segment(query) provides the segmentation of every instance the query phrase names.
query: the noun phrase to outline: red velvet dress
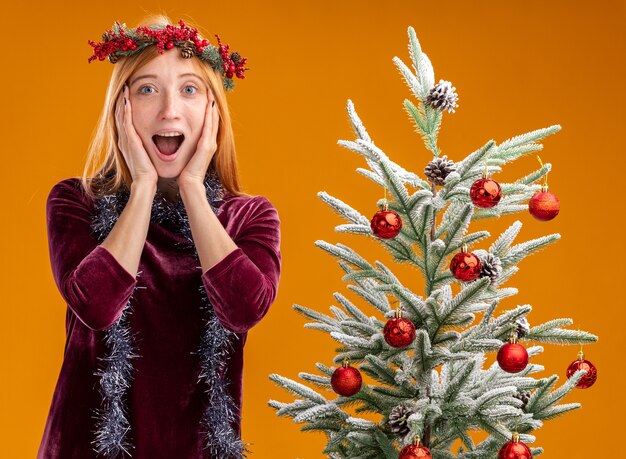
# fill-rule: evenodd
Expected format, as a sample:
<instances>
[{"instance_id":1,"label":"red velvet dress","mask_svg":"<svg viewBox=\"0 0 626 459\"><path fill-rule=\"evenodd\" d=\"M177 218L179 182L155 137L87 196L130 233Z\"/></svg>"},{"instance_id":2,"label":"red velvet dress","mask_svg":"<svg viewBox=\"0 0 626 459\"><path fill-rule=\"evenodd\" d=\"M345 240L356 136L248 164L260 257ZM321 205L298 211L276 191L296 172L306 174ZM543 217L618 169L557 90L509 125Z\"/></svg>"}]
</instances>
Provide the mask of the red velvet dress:
<instances>
[{"instance_id":1,"label":"red velvet dress","mask_svg":"<svg viewBox=\"0 0 626 459\"><path fill-rule=\"evenodd\" d=\"M104 331L118 319L132 294L132 310L129 321L140 357L132 360L134 367L132 384L125 398L131 424L132 458L168 459L209 458L199 427L206 397L198 380L200 360L197 352L203 327L199 287L202 283L218 319L225 328L237 334L225 372L229 391L239 411L242 403L243 350L248 330L263 318L276 296L281 266L279 216L271 203L262 196L238 197L227 194L217 212L219 220L238 247L204 274L193 249L180 249L180 243L188 243L181 234L163 225L150 223L137 278L125 270L107 250L99 245L92 234L90 225L94 210L93 204L83 193L79 179L71 178L62 181L53 187L47 200L47 219L49 248L53 277L67 305L65 354L37 458L85 459L98 457L93 448L95 421L93 411L101 405L98 377L93 374L99 366L97 358L106 354ZM240 435L240 411L235 426Z\"/></svg>"}]
</instances>

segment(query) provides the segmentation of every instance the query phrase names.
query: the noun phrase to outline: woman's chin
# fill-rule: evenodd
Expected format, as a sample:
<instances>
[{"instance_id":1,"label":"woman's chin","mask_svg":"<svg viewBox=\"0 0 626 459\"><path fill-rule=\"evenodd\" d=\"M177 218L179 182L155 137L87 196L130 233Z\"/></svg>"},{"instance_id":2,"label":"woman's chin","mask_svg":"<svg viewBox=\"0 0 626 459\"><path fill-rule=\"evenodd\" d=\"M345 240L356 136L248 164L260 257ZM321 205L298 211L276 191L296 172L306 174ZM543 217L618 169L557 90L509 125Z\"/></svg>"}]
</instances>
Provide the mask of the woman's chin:
<instances>
[{"instance_id":1,"label":"woman's chin","mask_svg":"<svg viewBox=\"0 0 626 459\"><path fill-rule=\"evenodd\" d=\"M179 176L183 168L184 163L180 157L174 161L170 162L161 161L158 157L154 158L152 162L156 170L159 177L166 178L175 178Z\"/></svg>"},{"instance_id":2,"label":"woman's chin","mask_svg":"<svg viewBox=\"0 0 626 459\"><path fill-rule=\"evenodd\" d=\"M156 168L159 178L164 179L173 179L177 178L180 174L181 172L181 168L179 167L164 167L160 165L156 167Z\"/></svg>"},{"instance_id":3,"label":"woman's chin","mask_svg":"<svg viewBox=\"0 0 626 459\"><path fill-rule=\"evenodd\" d=\"M169 161L165 160L158 155L151 157L152 162L157 172L159 177L166 178L175 178L179 176L187 163L190 155L184 148L175 153Z\"/></svg>"}]
</instances>

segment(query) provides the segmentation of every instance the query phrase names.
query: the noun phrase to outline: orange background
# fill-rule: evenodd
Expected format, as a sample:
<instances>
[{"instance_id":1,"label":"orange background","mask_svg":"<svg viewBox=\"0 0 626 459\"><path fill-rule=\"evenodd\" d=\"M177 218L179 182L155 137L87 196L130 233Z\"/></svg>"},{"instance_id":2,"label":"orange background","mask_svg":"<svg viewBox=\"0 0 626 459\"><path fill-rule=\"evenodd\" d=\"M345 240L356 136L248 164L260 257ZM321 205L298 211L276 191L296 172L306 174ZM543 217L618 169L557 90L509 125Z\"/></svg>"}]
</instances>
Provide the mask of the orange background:
<instances>
[{"instance_id":1,"label":"orange background","mask_svg":"<svg viewBox=\"0 0 626 459\"><path fill-rule=\"evenodd\" d=\"M562 201L561 215L550 223L539 223L525 213L477 223L472 228L487 227L495 237L516 219L524 221L520 241L557 231L563 235L558 243L520 263L520 272L507 283L521 292L503 303L506 308L528 303L535 308L529 319L535 325L556 317L573 317L575 326L601 335L600 343L586 347L587 356L599 367L599 380L593 388L568 395L565 401L581 401L584 408L547 423L536 435L548 458L615 457L621 437L624 402L623 324L624 237L623 202L618 201L624 171L624 72L626 3L622 1L540 1L427 2L414 1L187 2L135 2L111 0L71 8L58 2L53 6L17 3L3 8L2 84L4 100L1 112L5 143L2 156L2 278L4 328L0 336L2 351L0 457L12 458L35 457L62 359L66 307L55 286L49 264L45 224L45 203L49 190L58 180L81 173L87 146L100 111L111 66L107 63L86 64L91 48L86 44L119 20L131 26L147 12L166 11L173 19L192 18L248 58L250 70L229 97L245 191L267 196L279 210L282 223L284 269L278 298L266 318L250 332L246 347L243 434L256 458L321 458L325 435L302 432L289 418L278 418L266 400L290 401L294 398L267 379L272 372L296 379L299 371L315 372L315 361L331 364L335 343L327 334L302 328L306 320L290 308L296 303L327 312L336 290L355 298L340 280L342 272L333 259L312 244L318 239L350 245L371 261L379 260L392 267L406 285L421 289L417 271L395 266L387 253L370 239L334 233L334 226L343 222L315 196L323 189L370 216L383 192L354 171L365 164L359 156L337 145L337 139L354 140L345 110L346 99L352 99L371 136L397 163L419 173L430 158L403 111L402 100L411 96L391 60L396 55L409 65L407 27L413 26L435 69L435 77L452 81L460 96L457 114L445 114L439 142L444 153L458 161L493 137L498 143L511 136L559 123L564 130L546 139L542 159L553 164L549 185ZM547 370L539 375L562 374L579 349L548 345L540 360ZM535 157L524 157L495 179L509 182L537 168Z\"/></svg>"}]
</instances>

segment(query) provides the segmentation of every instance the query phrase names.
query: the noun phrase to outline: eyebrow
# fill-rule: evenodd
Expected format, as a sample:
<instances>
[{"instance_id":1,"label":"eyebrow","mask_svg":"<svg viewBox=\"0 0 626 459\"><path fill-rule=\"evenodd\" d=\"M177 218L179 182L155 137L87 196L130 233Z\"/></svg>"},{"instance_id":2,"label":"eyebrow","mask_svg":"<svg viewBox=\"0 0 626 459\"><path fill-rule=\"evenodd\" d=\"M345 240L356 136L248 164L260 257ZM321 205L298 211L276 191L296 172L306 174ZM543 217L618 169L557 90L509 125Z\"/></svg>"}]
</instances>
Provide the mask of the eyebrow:
<instances>
[{"instance_id":1,"label":"eyebrow","mask_svg":"<svg viewBox=\"0 0 626 459\"><path fill-rule=\"evenodd\" d=\"M130 81L130 85L134 84L137 81L141 79L145 79L149 78L158 79L158 76L153 74L148 74L146 75L142 75L137 77ZM200 80L200 81L204 81L202 79L198 74L194 73L183 73L185 74L180 74L179 73L178 78L187 77L191 76L196 78Z\"/></svg>"}]
</instances>

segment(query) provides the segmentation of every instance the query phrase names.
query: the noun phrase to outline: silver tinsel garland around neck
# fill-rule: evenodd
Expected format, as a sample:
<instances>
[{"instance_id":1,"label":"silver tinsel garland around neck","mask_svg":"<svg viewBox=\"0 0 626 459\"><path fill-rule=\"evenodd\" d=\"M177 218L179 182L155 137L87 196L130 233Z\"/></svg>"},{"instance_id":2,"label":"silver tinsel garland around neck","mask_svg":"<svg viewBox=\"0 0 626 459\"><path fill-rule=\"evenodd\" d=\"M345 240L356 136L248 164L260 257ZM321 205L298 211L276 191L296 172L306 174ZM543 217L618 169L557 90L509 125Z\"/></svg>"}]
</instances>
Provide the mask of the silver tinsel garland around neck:
<instances>
[{"instance_id":1,"label":"silver tinsel garland around neck","mask_svg":"<svg viewBox=\"0 0 626 459\"><path fill-rule=\"evenodd\" d=\"M94 373L100 379L101 408L95 410L96 426L94 443L94 451L108 458L132 457L131 429L126 402L126 394L133 378L133 359L139 358L134 345L134 335L130 328L129 320L135 295L140 287L139 281L120 318L108 329L103 332L108 354L99 358L103 366ZM215 315L201 281L198 286L205 316L205 324L197 352L200 357L199 382L205 385L206 405L201 421L200 430L205 438L205 447L215 459L240 459L245 457L246 447L232 427L237 407L227 390L228 381L222 380L229 353L232 349L232 340L237 339L236 334L224 328ZM185 237L187 243L179 244L180 249L191 248L195 250L188 218L184 205L178 193L174 202L170 201L158 190L152 203L151 222L168 226ZM129 190L123 187L117 193L99 196L94 202L95 211L91 225L94 236L101 242L105 239L129 200ZM205 178L206 197L214 212L218 212L219 205L223 200L224 190L216 172L210 171Z\"/></svg>"}]
</instances>

